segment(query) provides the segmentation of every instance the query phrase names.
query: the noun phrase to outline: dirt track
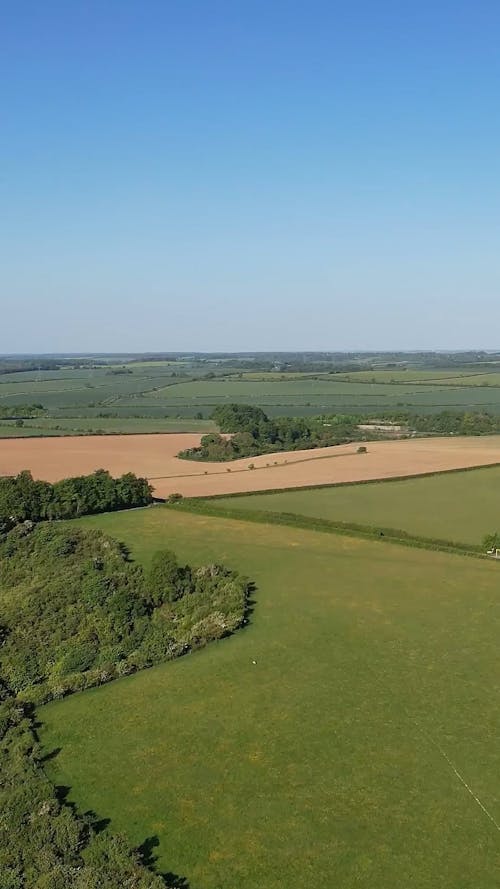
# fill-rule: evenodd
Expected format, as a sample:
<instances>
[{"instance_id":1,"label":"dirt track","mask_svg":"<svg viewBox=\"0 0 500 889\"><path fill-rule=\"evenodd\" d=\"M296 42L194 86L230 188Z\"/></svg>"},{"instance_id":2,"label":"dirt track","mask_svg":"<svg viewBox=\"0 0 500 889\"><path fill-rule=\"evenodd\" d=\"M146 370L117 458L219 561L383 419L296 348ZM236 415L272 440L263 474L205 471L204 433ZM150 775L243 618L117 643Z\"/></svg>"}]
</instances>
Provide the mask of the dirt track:
<instances>
[{"instance_id":1,"label":"dirt track","mask_svg":"<svg viewBox=\"0 0 500 889\"><path fill-rule=\"evenodd\" d=\"M219 464L180 460L175 456L180 450L197 445L200 439L198 434L160 434L156 435L82 436L55 438L0 440L0 475L14 474L28 467L36 478L54 481L68 476L88 473L100 468L108 469L115 476L130 471L150 479L159 498L176 491L186 496L199 496L384 478L495 463L500 462L500 436L460 438L436 438L366 443L368 454L356 455L356 444L321 449L280 453ZM256 467L252 471L248 468L251 463Z\"/></svg>"}]
</instances>

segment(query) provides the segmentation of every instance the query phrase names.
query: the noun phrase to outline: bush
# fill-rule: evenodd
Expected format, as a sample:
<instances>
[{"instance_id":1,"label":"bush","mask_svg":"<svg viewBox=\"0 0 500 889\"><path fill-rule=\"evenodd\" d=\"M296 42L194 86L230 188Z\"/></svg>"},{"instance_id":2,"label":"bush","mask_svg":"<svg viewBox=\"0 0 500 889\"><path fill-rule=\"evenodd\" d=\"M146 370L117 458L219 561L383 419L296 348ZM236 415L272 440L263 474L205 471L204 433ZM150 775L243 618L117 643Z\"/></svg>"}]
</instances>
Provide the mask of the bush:
<instances>
[{"instance_id":1,"label":"bush","mask_svg":"<svg viewBox=\"0 0 500 889\"><path fill-rule=\"evenodd\" d=\"M489 551L493 550L500 549L500 535L499 531L485 536L482 543L484 550Z\"/></svg>"}]
</instances>

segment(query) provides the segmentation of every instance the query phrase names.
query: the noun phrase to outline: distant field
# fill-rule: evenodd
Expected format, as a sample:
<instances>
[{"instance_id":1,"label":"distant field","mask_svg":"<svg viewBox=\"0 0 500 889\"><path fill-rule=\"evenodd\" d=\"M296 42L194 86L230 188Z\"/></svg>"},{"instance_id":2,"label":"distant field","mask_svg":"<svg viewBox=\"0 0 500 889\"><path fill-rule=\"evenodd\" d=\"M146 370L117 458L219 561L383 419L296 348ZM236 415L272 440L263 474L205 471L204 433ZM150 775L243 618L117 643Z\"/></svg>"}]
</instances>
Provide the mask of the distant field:
<instances>
[{"instance_id":1,"label":"distant field","mask_svg":"<svg viewBox=\"0 0 500 889\"><path fill-rule=\"evenodd\" d=\"M233 374L227 379L232 380L255 381L284 381L310 379L314 379L324 377L328 379L327 372L320 373L318 372L299 372L277 371L257 371L253 372L247 371L237 373Z\"/></svg>"},{"instance_id":2,"label":"distant field","mask_svg":"<svg viewBox=\"0 0 500 889\"><path fill-rule=\"evenodd\" d=\"M426 478L343 487L291 491L215 500L212 504L218 508L230 507L235 509L283 512L353 523L399 529L418 535L466 543L479 544L485 534L500 531L500 466L470 471L438 475Z\"/></svg>"},{"instance_id":3,"label":"distant field","mask_svg":"<svg viewBox=\"0 0 500 889\"><path fill-rule=\"evenodd\" d=\"M335 375L335 379L347 381L354 383L360 382L371 383L399 384L412 382L440 386L444 385L459 386L491 386L496 387L500 386L500 373L496 372L483 373L479 371L468 370L445 370L441 371L427 370L407 370L361 371Z\"/></svg>"},{"instance_id":4,"label":"distant field","mask_svg":"<svg viewBox=\"0 0 500 889\"><path fill-rule=\"evenodd\" d=\"M0 421L0 437L25 437L43 435L53 435L82 434L101 432L107 434L130 434L170 432L174 433L193 432L205 433L216 430L216 425L208 420L185 419L137 418L49 418L43 417L24 421L23 427L16 426L15 421Z\"/></svg>"},{"instance_id":5,"label":"distant field","mask_svg":"<svg viewBox=\"0 0 500 889\"><path fill-rule=\"evenodd\" d=\"M222 561L247 573L257 583L256 604L249 628L196 654L39 709L41 739L47 753L61 751L45 765L52 781L70 788L69 797L83 811L91 809L137 844L153 837L160 869L182 874L193 889L276 889L311 886L320 889L498 889L498 827L500 820L500 712L497 706L500 624L499 565L459 557L285 528L201 517L159 507L83 520L85 527L99 527L130 544L133 557L147 562L155 549L168 545L193 562Z\"/></svg>"},{"instance_id":6,"label":"distant field","mask_svg":"<svg viewBox=\"0 0 500 889\"><path fill-rule=\"evenodd\" d=\"M500 412L500 389L475 386L453 386L440 383L428 386L419 381L389 384L358 381L345 382L334 376L325 375L321 378L238 380L234 379L200 380L179 383L156 391L153 396L146 399L147 404L161 398L168 413L174 413L181 405L192 404L206 411L211 411L217 405L233 401L258 405L272 415L287 414L370 413L395 411L399 410L433 412L444 410L487 409L493 412Z\"/></svg>"},{"instance_id":7,"label":"distant field","mask_svg":"<svg viewBox=\"0 0 500 889\"><path fill-rule=\"evenodd\" d=\"M89 416L103 412L111 412L119 418L139 415L154 418L195 418L199 413L207 420L216 406L235 401L261 406L271 416L306 416L337 413L375 414L401 411L431 413L447 410L485 410L500 414L500 373L453 369L448 371L420 370L359 371L346 374L239 371L229 365L156 362L142 362L126 366L130 372L122 372L122 366L109 366L92 369L69 369L0 375L0 406L7 407L22 403L39 403L54 417Z\"/></svg>"}]
</instances>

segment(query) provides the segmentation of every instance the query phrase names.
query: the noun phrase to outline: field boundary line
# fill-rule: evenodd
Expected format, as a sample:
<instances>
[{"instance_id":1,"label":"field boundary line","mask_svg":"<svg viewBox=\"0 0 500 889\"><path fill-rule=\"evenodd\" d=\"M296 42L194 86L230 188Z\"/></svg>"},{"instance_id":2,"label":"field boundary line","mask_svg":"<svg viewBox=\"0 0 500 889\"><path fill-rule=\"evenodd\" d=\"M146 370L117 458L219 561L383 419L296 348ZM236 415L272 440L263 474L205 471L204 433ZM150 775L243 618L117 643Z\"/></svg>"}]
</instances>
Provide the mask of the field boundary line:
<instances>
[{"instance_id":1,"label":"field boundary line","mask_svg":"<svg viewBox=\"0 0 500 889\"><path fill-rule=\"evenodd\" d=\"M472 557L486 561L490 560L476 545L410 535L402 530L339 522L311 517L293 513L261 512L239 509L220 509L198 498L188 500L183 500L170 504L166 504L167 508L179 510L190 513L259 524L278 525L305 530L316 531L384 543L398 544L403 546L456 555Z\"/></svg>"},{"instance_id":2,"label":"field boundary line","mask_svg":"<svg viewBox=\"0 0 500 889\"><path fill-rule=\"evenodd\" d=\"M402 482L458 473L462 473L500 468L500 461L476 464L468 466L406 474L394 476L386 476L375 478L321 483L315 484L290 486L281 488L263 489L250 491L203 495L199 495L196 499L208 501L222 499L235 499L245 497L254 497L269 494L276 494L312 490L328 489L340 487L371 485L376 485L394 482ZM182 476L165 476L164 478L177 478ZM242 471L250 471L246 470L231 470L235 473ZM279 465L292 465L288 463ZM211 475L220 473L207 473ZM361 460L364 455L359 455ZM273 466L268 468L278 468Z\"/></svg>"}]
</instances>

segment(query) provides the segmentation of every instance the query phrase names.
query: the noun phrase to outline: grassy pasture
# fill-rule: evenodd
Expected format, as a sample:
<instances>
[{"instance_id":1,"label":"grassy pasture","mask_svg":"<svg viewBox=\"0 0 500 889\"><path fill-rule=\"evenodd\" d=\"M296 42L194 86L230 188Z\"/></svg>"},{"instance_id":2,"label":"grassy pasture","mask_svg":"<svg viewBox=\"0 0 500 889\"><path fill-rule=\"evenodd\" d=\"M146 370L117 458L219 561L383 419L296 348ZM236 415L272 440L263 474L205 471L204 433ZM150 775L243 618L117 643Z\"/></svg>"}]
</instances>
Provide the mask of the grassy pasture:
<instances>
[{"instance_id":1,"label":"grassy pasture","mask_svg":"<svg viewBox=\"0 0 500 889\"><path fill-rule=\"evenodd\" d=\"M38 712L46 752L62 748L46 765L51 779L70 788L69 797L82 809L91 808L137 843L157 837L158 867L185 875L192 889L275 889L298 887L357 889L497 889L500 863L498 830L457 775L457 771L494 820L500 824L500 713L495 703L498 683L500 618L499 574L497 564L275 526L257 526L158 508L83 520L128 542L135 557L146 563L158 546L173 546L183 558L195 561L221 560L248 573L257 583L256 606L249 628L192 656L45 707Z\"/></svg>"},{"instance_id":2,"label":"grassy pasture","mask_svg":"<svg viewBox=\"0 0 500 889\"><path fill-rule=\"evenodd\" d=\"M457 542L479 544L485 534L500 530L500 467L487 467L463 472L442 473L431 477L343 486L215 499L212 503L213 507L293 513L319 518L398 529L419 535Z\"/></svg>"}]
</instances>

